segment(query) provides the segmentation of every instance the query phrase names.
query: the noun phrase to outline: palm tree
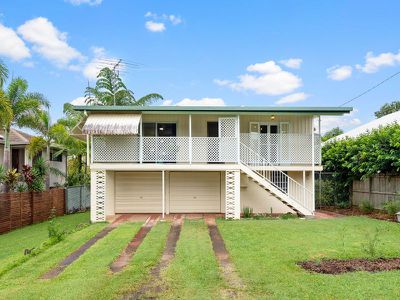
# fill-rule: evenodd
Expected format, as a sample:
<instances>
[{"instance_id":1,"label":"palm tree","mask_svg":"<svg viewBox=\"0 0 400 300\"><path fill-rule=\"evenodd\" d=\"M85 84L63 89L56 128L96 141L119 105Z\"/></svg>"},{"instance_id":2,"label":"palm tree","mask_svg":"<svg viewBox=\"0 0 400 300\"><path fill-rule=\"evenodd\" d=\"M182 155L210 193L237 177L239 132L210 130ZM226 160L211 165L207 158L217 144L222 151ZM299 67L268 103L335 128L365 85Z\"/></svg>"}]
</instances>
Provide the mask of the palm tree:
<instances>
[{"instance_id":1,"label":"palm tree","mask_svg":"<svg viewBox=\"0 0 400 300\"><path fill-rule=\"evenodd\" d=\"M97 81L95 87L87 87L85 91L85 102L90 105L124 105L143 106L148 105L157 100L163 100L162 96L156 93L152 93L140 98L141 99L136 100L132 91L128 89L119 76L115 71L107 67L101 69L97 77Z\"/></svg>"},{"instance_id":2,"label":"palm tree","mask_svg":"<svg viewBox=\"0 0 400 300\"><path fill-rule=\"evenodd\" d=\"M49 107L49 103L42 94L36 93L28 92L28 84L26 80L19 78L12 79L5 92L0 95L0 101L3 106L9 107L8 119L2 122L2 125L4 129L4 138L5 142L4 149L3 163L6 169L11 168L10 159L10 146L9 135L11 126L34 128L37 117L41 112L44 107Z\"/></svg>"},{"instance_id":3,"label":"palm tree","mask_svg":"<svg viewBox=\"0 0 400 300\"><path fill-rule=\"evenodd\" d=\"M1 90L3 86L5 81L7 80L9 71L7 67L1 59L0 60L0 88Z\"/></svg>"}]
</instances>

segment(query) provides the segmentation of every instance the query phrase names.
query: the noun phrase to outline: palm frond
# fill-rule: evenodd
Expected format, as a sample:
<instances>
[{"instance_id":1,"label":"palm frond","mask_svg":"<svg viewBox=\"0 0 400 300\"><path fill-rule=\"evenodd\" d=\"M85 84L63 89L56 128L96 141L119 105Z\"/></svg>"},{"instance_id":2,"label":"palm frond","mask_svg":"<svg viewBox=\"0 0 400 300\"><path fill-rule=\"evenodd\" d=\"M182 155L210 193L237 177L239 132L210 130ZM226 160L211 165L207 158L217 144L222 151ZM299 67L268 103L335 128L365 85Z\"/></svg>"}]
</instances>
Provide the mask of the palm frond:
<instances>
[{"instance_id":1,"label":"palm frond","mask_svg":"<svg viewBox=\"0 0 400 300\"><path fill-rule=\"evenodd\" d=\"M136 101L135 101L134 105L139 106L144 106L149 105L159 100L163 100L163 98L160 94L154 93L152 93L142 97Z\"/></svg>"},{"instance_id":2,"label":"palm frond","mask_svg":"<svg viewBox=\"0 0 400 300\"><path fill-rule=\"evenodd\" d=\"M0 89L2 89L6 80L8 79L9 70L8 69L4 62L0 59Z\"/></svg>"},{"instance_id":3,"label":"palm frond","mask_svg":"<svg viewBox=\"0 0 400 300\"><path fill-rule=\"evenodd\" d=\"M47 142L41 137L33 137L30 141L30 142L27 146L28 153L31 158L37 155L45 150L47 146Z\"/></svg>"}]
</instances>

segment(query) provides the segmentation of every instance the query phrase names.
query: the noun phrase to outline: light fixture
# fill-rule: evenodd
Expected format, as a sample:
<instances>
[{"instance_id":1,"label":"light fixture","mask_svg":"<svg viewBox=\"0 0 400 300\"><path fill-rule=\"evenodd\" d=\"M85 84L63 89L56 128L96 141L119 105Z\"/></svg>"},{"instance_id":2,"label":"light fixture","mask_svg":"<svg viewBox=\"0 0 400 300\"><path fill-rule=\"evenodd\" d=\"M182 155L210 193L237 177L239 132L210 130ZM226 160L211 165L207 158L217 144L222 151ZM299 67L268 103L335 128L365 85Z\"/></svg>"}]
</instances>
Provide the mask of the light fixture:
<instances>
[{"instance_id":1,"label":"light fixture","mask_svg":"<svg viewBox=\"0 0 400 300\"><path fill-rule=\"evenodd\" d=\"M269 118L272 120L275 120L275 115L273 115Z\"/></svg>"}]
</instances>

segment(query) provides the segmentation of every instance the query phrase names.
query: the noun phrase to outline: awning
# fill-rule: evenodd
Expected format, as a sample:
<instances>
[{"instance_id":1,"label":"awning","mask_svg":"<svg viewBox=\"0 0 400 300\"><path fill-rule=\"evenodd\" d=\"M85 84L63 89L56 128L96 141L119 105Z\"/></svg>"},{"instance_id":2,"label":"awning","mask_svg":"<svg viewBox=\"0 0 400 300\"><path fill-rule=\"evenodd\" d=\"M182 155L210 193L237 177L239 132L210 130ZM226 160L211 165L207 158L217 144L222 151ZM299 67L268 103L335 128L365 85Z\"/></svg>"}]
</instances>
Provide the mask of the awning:
<instances>
[{"instance_id":1,"label":"awning","mask_svg":"<svg viewBox=\"0 0 400 300\"><path fill-rule=\"evenodd\" d=\"M112 135L135 135L139 133L139 125L141 118L141 114L92 114L88 116L88 117L81 131L85 134Z\"/></svg>"}]
</instances>

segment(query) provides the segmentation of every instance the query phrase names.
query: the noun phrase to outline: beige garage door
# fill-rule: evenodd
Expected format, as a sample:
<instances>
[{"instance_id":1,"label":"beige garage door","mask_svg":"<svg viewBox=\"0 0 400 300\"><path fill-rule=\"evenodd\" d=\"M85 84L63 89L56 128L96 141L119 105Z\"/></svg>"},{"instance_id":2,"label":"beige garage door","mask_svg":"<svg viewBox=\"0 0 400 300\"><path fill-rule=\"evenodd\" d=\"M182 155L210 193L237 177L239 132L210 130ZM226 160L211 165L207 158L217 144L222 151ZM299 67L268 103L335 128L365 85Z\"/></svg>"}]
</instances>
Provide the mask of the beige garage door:
<instances>
[{"instance_id":1,"label":"beige garage door","mask_svg":"<svg viewBox=\"0 0 400 300\"><path fill-rule=\"evenodd\" d=\"M170 213L201 213L206 212L215 213L221 211L220 204L221 204L220 195L221 189L220 176L220 172L170 172Z\"/></svg>"},{"instance_id":2,"label":"beige garage door","mask_svg":"<svg viewBox=\"0 0 400 300\"><path fill-rule=\"evenodd\" d=\"M162 181L161 172L116 172L115 179L115 213L160 213L162 210L162 189L161 185Z\"/></svg>"}]
</instances>

